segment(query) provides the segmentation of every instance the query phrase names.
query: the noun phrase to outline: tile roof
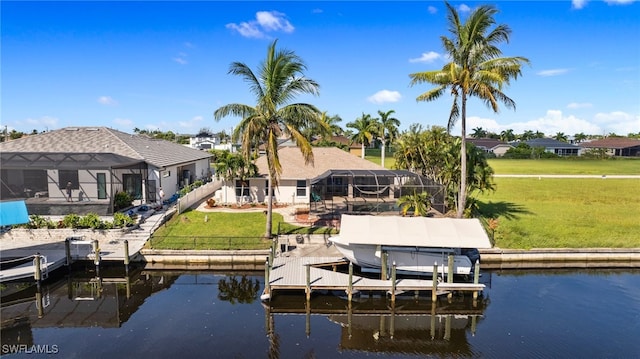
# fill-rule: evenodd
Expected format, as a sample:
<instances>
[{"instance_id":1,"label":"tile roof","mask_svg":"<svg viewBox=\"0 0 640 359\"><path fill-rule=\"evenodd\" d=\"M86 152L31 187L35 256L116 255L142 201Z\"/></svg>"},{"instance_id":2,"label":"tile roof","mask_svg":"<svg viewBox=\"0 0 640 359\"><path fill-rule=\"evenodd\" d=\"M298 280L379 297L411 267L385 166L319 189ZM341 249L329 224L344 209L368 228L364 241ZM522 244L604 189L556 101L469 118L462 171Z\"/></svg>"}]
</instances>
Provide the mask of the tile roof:
<instances>
[{"instance_id":1,"label":"tile roof","mask_svg":"<svg viewBox=\"0 0 640 359\"><path fill-rule=\"evenodd\" d=\"M621 137L610 137L602 139L581 143L580 142L579 146L585 148L601 148L622 149L627 148L636 147L640 146L640 139L627 138Z\"/></svg>"},{"instance_id":2,"label":"tile roof","mask_svg":"<svg viewBox=\"0 0 640 359\"><path fill-rule=\"evenodd\" d=\"M513 147L511 144L501 141L497 139L487 138L469 138L468 137L467 142L473 143L475 146L479 147L483 147L487 149L491 149L496 147L499 146L506 146Z\"/></svg>"},{"instance_id":3,"label":"tile roof","mask_svg":"<svg viewBox=\"0 0 640 359\"><path fill-rule=\"evenodd\" d=\"M356 170L360 169L373 170L385 170L385 168L374 163L334 147L313 147L314 159L314 164L305 165L304 160L299 148L295 147L283 147L278 150L278 155L283 169L280 179L308 179L317 177L328 170L346 169ZM266 175L268 172L266 156L261 156L256 162L259 172Z\"/></svg>"},{"instance_id":4,"label":"tile roof","mask_svg":"<svg viewBox=\"0 0 640 359\"><path fill-rule=\"evenodd\" d=\"M565 142L559 141L555 139L551 138L537 138L525 141L524 142L531 147L557 148L569 148L571 149L578 148L578 146Z\"/></svg>"},{"instance_id":5,"label":"tile roof","mask_svg":"<svg viewBox=\"0 0 640 359\"><path fill-rule=\"evenodd\" d=\"M21 138L16 140L0 143L0 152L59 153L110 153L134 159L142 160L157 167L163 167L207 158L213 156L207 152L194 149L164 140L151 138L146 136L125 133L120 131L104 127L69 127Z\"/></svg>"}]
</instances>

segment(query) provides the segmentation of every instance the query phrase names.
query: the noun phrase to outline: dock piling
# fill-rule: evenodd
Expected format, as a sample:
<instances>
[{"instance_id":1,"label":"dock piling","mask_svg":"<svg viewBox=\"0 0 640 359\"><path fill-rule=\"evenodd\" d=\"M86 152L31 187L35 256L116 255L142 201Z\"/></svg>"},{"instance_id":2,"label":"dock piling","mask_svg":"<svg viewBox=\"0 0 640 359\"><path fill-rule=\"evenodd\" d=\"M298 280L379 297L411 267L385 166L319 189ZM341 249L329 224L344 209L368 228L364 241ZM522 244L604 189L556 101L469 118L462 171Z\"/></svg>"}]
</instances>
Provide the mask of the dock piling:
<instances>
[{"instance_id":1,"label":"dock piling","mask_svg":"<svg viewBox=\"0 0 640 359\"><path fill-rule=\"evenodd\" d=\"M391 276L391 297L392 303L395 303L396 291L396 262L394 261L392 265Z\"/></svg>"},{"instance_id":2,"label":"dock piling","mask_svg":"<svg viewBox=\"0 0 640 359\"><path fill-rule=\"evenodd\" d=\"M265 261L265 287L264 294L266 295L270 295L270 277L269 279L270 272L269 257L267 257Z\"/></svg>"},{"instance_id":3,"label":"dock piling","mask_svg":"<svg viewBox=\"0 0 640 359\"><path fill-rule=\"evenodd\" d=\"M130 261L129 254L129 245L128 240L125 239L124 242L124 260L125 270L128 275L129 269L129 265Z\"/></svg>"},{"instance_id":4,"label":"dock piling","mask_svg":"<svg viewBox=\"0 0 640 359\"><path fill-rule=\"evenodd\" d=\"M478 285L479 281L480 263L478 262L480 261L476 260L474 268L474 284ZM473 297L474 303L477 299L478 295L478 291L474 291L473 293Z\"/></svg>"},{"instance_id":5,"label":"dock piling","mask_svg":"<svg viewBox=\"0 0 640 359\"><path fill-rule=\"evenodd\" d=\"M34 273L34 278L39 288L42 277L41 264L41 256L38 252L34 257L34 268L35 266Z\"/></svg>"},{"instance_id":6,"label":"dock piling","mask_svg":"<svg viewBox=\"0 0 640 359\"><path fill-rule=\"evenodd\" d=\"M448 256L448 268L447 279L447 283L453 283L454 267L454 256L451 252ZM451 301L452 297L452 292L449 292L447 296L448 300Z\"/></svg>"},{"instance_id":7,"label":"dock piling","mask_svg":"<svg viewBox=\"0 0 640 359\"><path fill-rule=\"evenodd\" d=\"M99 276L100 255L100 251L99 244L98 240L93 240L94 261L94 262L96 269L96 276Z\"/></svg>"},{"instance_id":8,"label":"dock piling","mask_svg":"<svg viewBox=\"0 0 640 359\"><path fill-rule=\"evenodd\" d=\"M66 266L70 269L72 262L70 243L70 238L66 238L65 241L65 248L66 262Z\"/></svg>"},{"instance_id":9,"label":"dock piling","mask_svg":"<svg viewBox=\"0 0 640 359\"><path fill-rule=\"evenodd\" d=\"M310 274L310 267L311 267L310 263L306 263L305 265L306 269L306 301L308 302L310 299L311 293Z\"/></svg>"},{"instance_id":10,"label":"dock piling","mask_svg":"<svg viewBox=\"0 0 640 359\"><path fill-rule=\"evenodd\" d=\"M348 288L347 293L349 305L351 305L352 298L353 292L353 264L350 260L349 265Z\"/></svg>"},{"instance_id":11,"label":"dock piling","mask_svg":"<svg viewBox=\"0 0 640 359\"><path fill-rule=\"evenodd\" d=\"M438 266L437 262L434 262L433 272L432 281L432 301L434 304L437 300L437 291L438 271Z\"/></svg>"}]
</instances>

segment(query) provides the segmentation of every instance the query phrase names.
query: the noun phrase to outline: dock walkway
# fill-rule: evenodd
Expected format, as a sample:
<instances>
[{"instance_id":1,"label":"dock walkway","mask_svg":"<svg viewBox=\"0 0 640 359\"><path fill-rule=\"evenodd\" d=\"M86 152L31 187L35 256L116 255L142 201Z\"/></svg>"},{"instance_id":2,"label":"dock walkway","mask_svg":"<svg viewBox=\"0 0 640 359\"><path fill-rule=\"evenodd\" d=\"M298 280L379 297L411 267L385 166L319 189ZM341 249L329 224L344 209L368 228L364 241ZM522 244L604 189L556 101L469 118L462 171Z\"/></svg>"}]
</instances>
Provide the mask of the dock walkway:
<instances>
[{"instance_id":1,"label":"dock walkway","mask_svg":"<svg viewBox=\"0 0 640 359\"><path fill-rule=\"evenodd\" d=\"M268 274L269 286L265 293L265 298L270 298L276 290L342 290L349 292L349 274L335 271L330 268L335 266L349 263L342 257L275 257ZM432 291L434 284L432 280L422 279L396 279L395 286L391 279L385 280L368 278L353 274L351 278L352 293L363 291L383 291L395 295L407 291ZM465 283L449 283L436 281L436 295L446 294L456 291L465 291L476 292L481 291L485 288L485 284ZM307 266L309 266L309 278L307 278ZM395 287L395 293L392 292Z\"/></svg>"}]
</instances>

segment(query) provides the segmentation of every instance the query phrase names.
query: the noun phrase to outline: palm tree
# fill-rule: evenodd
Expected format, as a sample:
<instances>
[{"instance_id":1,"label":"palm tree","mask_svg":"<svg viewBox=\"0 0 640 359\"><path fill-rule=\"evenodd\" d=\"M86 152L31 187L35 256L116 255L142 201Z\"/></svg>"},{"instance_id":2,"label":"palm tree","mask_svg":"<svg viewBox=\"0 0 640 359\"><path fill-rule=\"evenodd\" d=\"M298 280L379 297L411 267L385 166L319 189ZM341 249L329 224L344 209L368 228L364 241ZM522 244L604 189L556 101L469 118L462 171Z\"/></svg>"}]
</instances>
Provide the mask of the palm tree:
<instances>
[{"instance_id":1,"label":"palm tree","mask_svg":"<svg viewBox=\"0 0 640 359\"><path fill-rule=\"evenodd\" d=\"M531 130L525 130L521 136L520 135L520 140L525 141L535 138L534 136L535 136L534 132Z\"/></svg>"},{"instance_id":2,"label":"palm tree","mask_svg":"<svg viewBox=\"0 0 640 359\"><path fill-rule=\"evenodd\" d=\"M342 121L342 119L339 115L327 116L326 115L326 111L322 114L325 115L325 122L329 128L331 136L340 136L344 134L344 130L337 123Z\"/></svg>"},{"instance_id":3,"label":"palm tree","mask_svg":"<svg viewBox=\"0 0 640 359\"><path fill-rule=\"evenodd\" d=\"M387 134L390 143L392 143L395 138L398 134L398 126L400 125L400 121L396 118L390 117L396 111L392 110L385 112L378 110L378 114L380 115L379 121L380 125L379 128L380 132L379 133L381 140L382 144L381 153L381 164L384 168L385 158L385 151L387 139Z\"/></svg>"},{"instance_id":4,"label":"palm tree","mask_svg":"<svg viewBox=\"0 0 640 359\"><path fill-rule=\"evenodd\" d=\"M504 142L510 142L516 139L516 137L513 129L509 129L501 131L500 136L500 140Z\"/></svg>"},{"instance_id":5,"label":"palm tree","mask_svg":"<svg viewBox=\"0 0 640 359\"><path fill-rule=\"evenodd\" d=\"M487 131L485 130L481 127L477 127L473 129L473 134L472 132L471 137L477 139L482 138L486 138L487 136Z\"/></svg>"},{"instance_id":6,"label":"palm tree","mask_svg":"<svg viewBox=\"0 0 640 359\"><path fill-rule=\"evenodd\" d=\"M404 195L398 199L397 205L399 206L403 216L411 209L413 209L413 216L427 216L428 212L431 207L431 199L430 195L426 192L419 192L415 191L411 194Z\"/></svg>"},{"instance_id":7,"label":"palm tree","mask_svg":"<svg viewBox=\"0 0 640 359\"><path fill-rule=\"evenodd\" d=\"M374 134L378 133L378 123L370 116L372 115L362 113L362 116L358 118L353 122L347 123L346 127L352 128L358 132L353 133L350 138L352 142L361 142L361 158L365 159L365 146L369 145L373 139Z\"/></svg>"},{"instance_id":8,"label":"palm tree","mask_svg":"<svg viewBox=\"0 0 640 359\"><path fill-rule=\"evenodd\" d=\"M554 136L553 138L558 141L565 142L567 142L569 137L562 132L557 132Z\"/></svg>"},{"instance_id":9,"label":"palm tree","mask_svg":"<svg viewBox=\"0 0 640 359\"><path fill-rule=\"evenodd\" d=\"M577 133L574 135L574 139L576 143L580 143L586 140L589 137L583 132L579 132L581 133ZM631 137L633 136L629 136L627 137Z\"/></svg>"},{"instance_id":10,"label":"palm tree","mask_svg":"<svg viewBox=\"0 0 640 359\"><path fill-rule=\"evenodd\" d=\"M248 159L259 144L264 144L268 168L268 188L267 215L265 237L272 238L272 220L273 188L278 186L282 168L278 155L278 139L283 135L293 139L300 149L306 164L313 163L313 154L311 145L301 132L301 128L314 126L320 119L320 112L315 106L305 103L291 103L297 95L306 94L319 95L319 86L314 80L304 77L306 66L302 59L290 50L276 50L276 39L268 47L266 58L255 73L245 63L233 62L230 66L229 73L240 76L248 85L257 102L255 106L234 103L222 106L213 113L216 121L229 115L238 116L241 120L234 130L233 139L240 138L242 143L242 154Z\"/></svg>"},{"instance_id":11,"label":"palm tree","mask_svg":"<svg viewBox=\"0 0 640 359\"><path fill-rule=\"evenodd\" d=\"M492 5L484 5L477 8L471 13L465 23L461 23L459 15L453 6L446 3L448 10L447 16L451 38L442 36L441 40L450 60L441 70L430 71L410 74L411 85L426 83L432 84L436 87L418 96L416 101L432 101L447 93L452 93L454 98L448 123L448 131L454 126L459 118L461 122L461 179L457 212L458 219L463 216L466 203L466 172L466 123L467 101L469 97L474 96L480 99L496 113L499 109L499 101L509 108L515 108L515 102L502 92L503 87L521 75L521 65L530 61L523 57L499 57L503 54L497 45L503 42L508 42L511 31L507 25L502 24L492 27L496 24L494 16L498 11Z\"/></svg>"}]
</instances>

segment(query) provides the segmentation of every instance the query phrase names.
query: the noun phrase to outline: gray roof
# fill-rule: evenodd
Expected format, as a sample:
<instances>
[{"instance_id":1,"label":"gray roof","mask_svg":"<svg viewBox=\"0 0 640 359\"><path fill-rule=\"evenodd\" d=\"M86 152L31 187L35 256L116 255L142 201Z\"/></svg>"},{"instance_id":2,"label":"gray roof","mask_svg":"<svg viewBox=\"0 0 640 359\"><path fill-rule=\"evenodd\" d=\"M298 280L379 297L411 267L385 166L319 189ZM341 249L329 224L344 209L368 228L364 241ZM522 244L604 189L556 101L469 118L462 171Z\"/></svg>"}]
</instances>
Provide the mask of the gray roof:
<instances>
[{"instance_id":1,"label":"gray roof","mask_svg":"<svg viewBox=\"0 0 640 359\"><path fill-rule=\"evenodd\" d=\"M164 140L151 138L146 136L125 133L120 131L104 127L69 127L52 131L36 135L27 136L16 140L0 143L0 152L7 153L108 153L136 160L141 160L160 168L199 160L212 157L210 153L194 149Z\"/></svg>"},{"instance_id":2,"label":"gray roof","mask_svg":"<svg viewBox=\"0 0 640 359\"><path fill-rule=\"evenodd\" d=\"M524 141L524 142L531 147L557 148L579 149L579 147L575 145L565 142L559 141L555 139L551 138L538 138L530 140Z\"/></svg>"}]
</instances>

